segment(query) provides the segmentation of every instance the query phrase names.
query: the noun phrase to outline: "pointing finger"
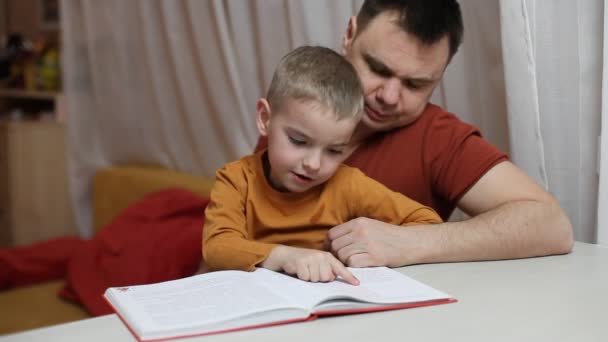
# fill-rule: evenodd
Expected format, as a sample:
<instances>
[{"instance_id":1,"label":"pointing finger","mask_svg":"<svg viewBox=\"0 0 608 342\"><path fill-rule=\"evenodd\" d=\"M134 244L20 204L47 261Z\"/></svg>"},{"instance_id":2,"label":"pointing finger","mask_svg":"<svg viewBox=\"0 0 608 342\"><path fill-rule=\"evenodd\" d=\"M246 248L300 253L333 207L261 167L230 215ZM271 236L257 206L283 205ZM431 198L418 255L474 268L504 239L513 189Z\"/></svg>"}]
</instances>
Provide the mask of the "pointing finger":
<instances>
[{"instance_id":1,"label":"pointing finger","mask_svg":"<svg viewBox=\"0 0 608 342\"><path fill-rule=\"evenodd\" d=\"M343 265L338 261L336 259L336 263L332 263L332 269L334 273L338 276L342 278L348 283L355 286L360 284L359 280Z\"/></svg>"}]
</instances>

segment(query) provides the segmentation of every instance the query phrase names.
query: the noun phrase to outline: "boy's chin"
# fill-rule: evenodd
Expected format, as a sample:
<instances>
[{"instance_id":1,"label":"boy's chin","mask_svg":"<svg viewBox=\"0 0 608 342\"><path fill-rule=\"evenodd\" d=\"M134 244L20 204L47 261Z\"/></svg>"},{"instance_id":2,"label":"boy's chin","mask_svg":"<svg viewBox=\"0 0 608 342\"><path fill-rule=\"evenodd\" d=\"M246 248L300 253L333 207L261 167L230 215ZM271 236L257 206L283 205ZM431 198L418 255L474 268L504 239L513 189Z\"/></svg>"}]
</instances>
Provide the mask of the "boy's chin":
<instances>
[{"instance_id":1,"label":"boy's chin","mask_svg":"<svg viewBox=\"0 0 608 342\"><path fill-rule=\"evenodd\" d=\"M286 187L286 192L291 193L302 193L307 191L311 189L313 187L295 187L291 186L293 187Z\"/></svg>"},{"instance_id":2,"label":"boy's chin","mask_svg":"<svg viewBox=\"0 0 608 342\"><path fill-rule=\"evenodd\" d=\"M304 185L288 184L290 185L286 186L284 184L283 188L286 189L286 192L293 193L302 193L307 191L311 189L316 186L316 184Z\"/></svg>"},{"instance_id":3,"label":"boy's chin","mask_svg":"<svg viewBox=\"0 0 608 342\"><path fill-rule=\"evenodd\" d=\"M287 185L283 183L279 185L275 184L271 186L277 191L283 193L301 193L306 191L312 187L306 187L298 186L291 184Z\"/></svg>"}]
</instances>

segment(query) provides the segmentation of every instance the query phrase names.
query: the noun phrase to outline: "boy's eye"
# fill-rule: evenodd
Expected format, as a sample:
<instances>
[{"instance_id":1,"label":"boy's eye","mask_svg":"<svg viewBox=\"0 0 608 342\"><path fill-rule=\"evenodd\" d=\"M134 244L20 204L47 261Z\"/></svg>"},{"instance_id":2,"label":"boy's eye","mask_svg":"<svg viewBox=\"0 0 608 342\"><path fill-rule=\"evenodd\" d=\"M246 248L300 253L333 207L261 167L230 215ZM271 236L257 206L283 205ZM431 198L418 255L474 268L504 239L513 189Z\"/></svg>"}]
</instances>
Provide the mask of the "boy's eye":
<instances>
[{"instance_id":1,"label":"boy's eye","mask_svg":"<svg viewBox=\"0 0 608 342\"><path fill-rule=\"evenodd\" d=\"M341 155L343 152L343 150L335 149L328 149L328 151L330 154L337 155Z\"/></svg>"},{"instance_id":2,"label":"boy's eye","mask_svg":"<svg viewBox=\"0 0 608 342\"><path fill-rule=\"evenodd\" d=\"M297 146L304 145L306 142L303 140L295 138L291 136L288 136L289 141L293 144Z\"/></svg>"}]
</instances>

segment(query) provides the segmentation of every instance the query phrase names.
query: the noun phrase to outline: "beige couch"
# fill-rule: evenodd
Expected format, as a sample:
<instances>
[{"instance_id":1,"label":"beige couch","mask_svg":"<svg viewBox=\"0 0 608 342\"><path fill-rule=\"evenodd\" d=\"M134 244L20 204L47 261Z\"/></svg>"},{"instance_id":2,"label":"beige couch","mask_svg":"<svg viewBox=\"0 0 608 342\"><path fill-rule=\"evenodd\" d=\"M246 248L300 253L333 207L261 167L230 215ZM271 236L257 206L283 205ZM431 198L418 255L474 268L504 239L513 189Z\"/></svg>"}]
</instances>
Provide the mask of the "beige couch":
<instances>
[{"instance_id":1,"label":"beige couch","mask_svg":"<svg viewBox=\"0 0 608 342\"><path fill-rule=\"evenodd\" d=\"M172 187L181 187L202 195L208 195L212 184L212 180L204 177L200 177L172 171L157 167L145 166L123 166L100 170L94 180L93 198L94 206L94 225L96 230L100 229L110 222L119 212L148 193ZM63 300L56 295L66 281L56 280L36 285L18 288L0 292L0 335L82 319L91 317L82 307Z\"/></svg>"}]
</instances>

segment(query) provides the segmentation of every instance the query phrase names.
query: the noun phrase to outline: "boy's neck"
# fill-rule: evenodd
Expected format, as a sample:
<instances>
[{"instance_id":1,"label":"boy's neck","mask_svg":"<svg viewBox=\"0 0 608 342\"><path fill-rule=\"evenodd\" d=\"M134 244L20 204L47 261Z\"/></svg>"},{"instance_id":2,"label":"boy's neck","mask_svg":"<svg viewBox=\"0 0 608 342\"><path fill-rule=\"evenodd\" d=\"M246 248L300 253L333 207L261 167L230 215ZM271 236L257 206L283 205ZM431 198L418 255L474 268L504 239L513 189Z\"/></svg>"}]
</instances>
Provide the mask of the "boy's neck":
<instances>
[{"instance_id":1,"label":"boy's neck","mask_svg":"<svg viewBox=\"0 0 608 342\"><path fill-rule=\"evenodd\" d=\"M268 154L268 150L264 151L261 157L263 171L266 182L272 187L272 183L270 177L271 167L269 161Z\"/></svg>"}]
</instances>

